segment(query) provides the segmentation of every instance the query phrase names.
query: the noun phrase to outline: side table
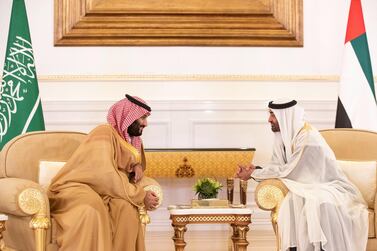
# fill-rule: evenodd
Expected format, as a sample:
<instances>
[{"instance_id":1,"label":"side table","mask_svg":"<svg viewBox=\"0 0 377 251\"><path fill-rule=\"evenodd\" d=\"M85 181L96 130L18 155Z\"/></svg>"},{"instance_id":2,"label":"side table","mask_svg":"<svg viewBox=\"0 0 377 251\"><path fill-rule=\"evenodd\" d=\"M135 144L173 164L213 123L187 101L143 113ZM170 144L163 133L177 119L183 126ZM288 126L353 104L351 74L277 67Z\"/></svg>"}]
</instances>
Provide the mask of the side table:
<instances>
[{"instance_id":1,"label":"side table","mask_svg":"<svg viewBox=\"0 0 377 251\"><path fill-rule=\"evenodd\" d=\"M183 251L186 245L184 238L184 234L187 230L186 224L230 224L233 230L233 234L231 238L233 242L233 249L236 251L246 251L249 243L246 238L249 228L248 226L251 222L252 209L248 208L194 208L182 209L176 208L178 209L169 209L170 214L170 218L172 221L172 225L174 229L174 235L172 238L174 242L176 251Z\"/></svg>"},{"instance_id":2,"label":"side table","mask_svg":"<svg viewBox=\"0 0 377 251\"><path fill-rule=\"evenodd\" d=\"M5 249L5 244L3 239L2 232L5 231L5 223L8 219L8 216L3 214L0 214L0 251L6 250Z\"/></svg>"}]
</instances>

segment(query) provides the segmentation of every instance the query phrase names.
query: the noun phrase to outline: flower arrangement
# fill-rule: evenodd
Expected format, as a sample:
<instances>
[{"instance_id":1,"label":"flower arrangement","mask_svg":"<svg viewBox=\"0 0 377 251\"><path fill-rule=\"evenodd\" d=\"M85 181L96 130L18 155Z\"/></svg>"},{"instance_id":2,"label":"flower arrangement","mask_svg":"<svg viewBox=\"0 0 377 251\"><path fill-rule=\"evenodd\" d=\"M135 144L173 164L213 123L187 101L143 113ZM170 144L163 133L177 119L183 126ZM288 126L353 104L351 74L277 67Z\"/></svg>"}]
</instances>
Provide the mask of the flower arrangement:
<instances>
[{"instance_id":1,"label":"flower arrangement","mask_svg":"<svg viewBox=\"0 0 377 251\"><path fill-rule=\"evenodd\" d=\"M197 195L198 193L198 199L203 199L216 198L218 194L219 190L223 189L222 188L222 184L216 180L211 178L204 178L202 179L198 179L195 184L193 188L196 193Z\"/></svg>"}]
</instances>

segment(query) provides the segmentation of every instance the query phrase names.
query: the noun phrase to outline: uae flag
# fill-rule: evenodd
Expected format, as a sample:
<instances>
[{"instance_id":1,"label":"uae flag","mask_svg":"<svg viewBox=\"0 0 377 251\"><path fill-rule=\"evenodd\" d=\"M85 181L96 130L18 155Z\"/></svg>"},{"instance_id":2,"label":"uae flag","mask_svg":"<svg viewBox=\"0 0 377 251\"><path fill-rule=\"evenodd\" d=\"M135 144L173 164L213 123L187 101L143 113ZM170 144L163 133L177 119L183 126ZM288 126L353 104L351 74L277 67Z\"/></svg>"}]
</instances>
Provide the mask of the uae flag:
<instances>
[{"instance_id":1,"label":"uae flag","mask_svg":"<svg viewBox=\"0 0 377 251\"><path fill-rule=\"evenodd\" d=\"M361 0L351 0L345 42L345 47L343 69L340 81L340 85L335 126L337 128L353 128L377 131L377 108L374 83L370 57L361 3Z\"/></svg>"}]
</instances>

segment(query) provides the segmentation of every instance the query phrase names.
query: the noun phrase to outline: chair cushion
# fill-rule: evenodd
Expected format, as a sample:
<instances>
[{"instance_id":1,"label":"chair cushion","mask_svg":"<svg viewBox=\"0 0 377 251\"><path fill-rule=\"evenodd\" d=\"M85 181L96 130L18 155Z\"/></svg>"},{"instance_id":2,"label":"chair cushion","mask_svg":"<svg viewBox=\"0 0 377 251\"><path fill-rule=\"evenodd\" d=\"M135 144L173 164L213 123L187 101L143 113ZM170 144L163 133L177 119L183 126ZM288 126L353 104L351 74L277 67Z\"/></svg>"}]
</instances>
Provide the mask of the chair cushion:
<instances>
[{"instance_id":1,"label":"chair cushion","mask_svg":"<svg viewBox=\"0 0 377 251\"><path fill-rule=\"evenodd\" d=\"M359 189L368 205L369 209L374 209L374 203L376 191L376 161L351 161L337 160L338 164L343 170L347 176L350 181Z\"/></svg>"},{"instance_id":2,"label":"chair cushion","mask_svg":"<svg viewBox=\"0 0 377 251\"><path fill-rule=\"evenodd\" d=\"M50 183L52 179L60 170L65 164L67 162L55 161L40 161L39 168L39 183L42 187L42 188L46 190L50 184Z\"/></svg>"}]
</instances>

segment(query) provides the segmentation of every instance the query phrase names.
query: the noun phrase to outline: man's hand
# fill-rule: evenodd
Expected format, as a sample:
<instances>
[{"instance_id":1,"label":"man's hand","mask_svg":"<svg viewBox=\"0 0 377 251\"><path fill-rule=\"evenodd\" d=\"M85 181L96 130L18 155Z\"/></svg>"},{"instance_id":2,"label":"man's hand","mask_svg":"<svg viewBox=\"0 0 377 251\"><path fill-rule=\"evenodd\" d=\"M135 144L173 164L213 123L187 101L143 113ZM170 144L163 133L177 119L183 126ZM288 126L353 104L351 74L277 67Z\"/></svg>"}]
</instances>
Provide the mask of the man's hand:
<instances>
[{"instance_id":1,"label":"man's hand","mask_svg":"<svg viewBox=\"0 0 377 251\"><path fill-rule=\"evenodd\" d=\"M134 182L136 183L141 180L141 179L143 176L143 170L141 164L136 164L133 168L133 172L135 173Z\"/></svg>"},{"instance_id":2,"label":"man's hand","mask_svg":"<svg viewBox=\"0 0 377 251\"><path fill-rule=\"evenodd\" d=\"M252 164L248 165L250 166L245 166L239 165L237 172L235 176L237 178L239 178L243 180L247 180L250 179L251 175L255 169L255 166Z\"/></svg>"},{"instance_id":3,"label":"man's hand","mask_svg":"<svg viewBox=\"0 0 377 251\"><path fill-rule=\"evenodd\" d=\"M156 208L158 204L159 200L159 199L155 193L151 191L146 191L146 194L144 199L144 203L147 210L152 210Z\"/></svg>"}]
</instances>

